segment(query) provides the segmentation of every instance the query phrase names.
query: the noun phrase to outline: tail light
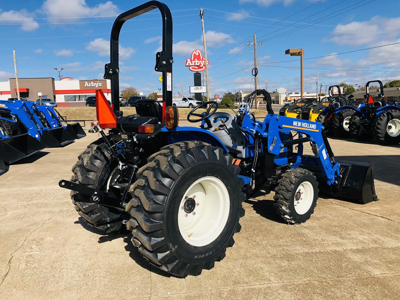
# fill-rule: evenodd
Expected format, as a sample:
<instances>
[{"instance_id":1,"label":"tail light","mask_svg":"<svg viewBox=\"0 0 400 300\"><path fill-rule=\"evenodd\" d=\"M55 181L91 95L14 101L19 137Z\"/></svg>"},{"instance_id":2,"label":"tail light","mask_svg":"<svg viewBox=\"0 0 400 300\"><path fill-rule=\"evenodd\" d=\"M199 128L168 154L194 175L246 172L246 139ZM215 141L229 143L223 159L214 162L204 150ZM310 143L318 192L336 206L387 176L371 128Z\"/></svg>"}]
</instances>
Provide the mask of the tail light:
<instances>
[{"instance_id":1,"label":"tail light","mask_svg":"<svg viewBox=\"0 0 400 300\"><path fill-rule=\"evenodd\" d=\"M179 119L179 114L177 109L176 106L167 106L165 110L164 122L167 129L173 129L178 127Z\"/></svg>"},{"instance_id":2,"label":"tail light","mask_svg":"<svg viewBox=\"0 0 400 300\"><path fill-rule=\"evenodd\" d=\"M140 133L144 133L149 134L154 133L154 126L152 125L142 125L138 127L139 134Z\"/></svg>"}]
</instances>

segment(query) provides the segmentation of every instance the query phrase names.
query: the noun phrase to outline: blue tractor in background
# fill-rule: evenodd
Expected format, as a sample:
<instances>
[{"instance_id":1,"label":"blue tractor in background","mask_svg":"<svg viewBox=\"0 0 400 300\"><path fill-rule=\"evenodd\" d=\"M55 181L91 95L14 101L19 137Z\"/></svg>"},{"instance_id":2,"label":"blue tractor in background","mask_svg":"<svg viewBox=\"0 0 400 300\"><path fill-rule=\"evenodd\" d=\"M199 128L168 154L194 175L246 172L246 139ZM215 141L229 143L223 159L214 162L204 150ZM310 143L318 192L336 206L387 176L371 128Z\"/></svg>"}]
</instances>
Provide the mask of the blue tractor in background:
<instances>
[{"instance_id":1,"label":"blue tractor in background","mask_svg":"<svg viewBox=\"0 0 400 300\"><path fill-rule=\"evenodd\" d=\"M70 180L60 180L60 187L72 190L71 197L75 208L87 224L106 233L119 232L127 228L132 234L132 243L151 264L164 271L175 276L199 275L203 269L212 269L216 261L223 259L227 248L234 245L233 235L241 229L239 219L244 216L243 201L260 191L266 193L275 192L274 200L276 211L283 221L292 224L306 222L314 212L319 194L355 200L364 203L377 200L374 187L373 166L368 164L337 162L320 123L274 115L270 94L264 90L253 91L233 113L218 111L218 103L213 101L203 103L192 109L186 119L200 126L179 126L178 109L172 105L172 19L169 7L157 1L151 1L117 16L111 34L111 62L105 65L105 78L111 79L112 110L101 90L96 91L97 120L92 128L101 134L101 138L88 146L79 157ZM120 30L126 21L155 9L161 12L163 28L161 51L157 53L155 70L162 73L163 101L141 100L135 102L136 114L125 117L119 109L119 60L118 51ZM263 121L256 120L251 110L254 99L259 94L265 95L268 114ZM304 155L303 150L306 145L310 146L312 155Z\"/></svg>"},{"instance_id":2,"label":"blue tractor in background","mask_svg":"<svg viewBox=\"0 0 400 300\"><path fill-rule=\"evenodd\" d=\"M384 145L395 145L400 143L400 107L392 104L388 104L384 95L384 88L383 84L380 80L368 81L366 85L365 103L361 105L353 115L352 115L349 126L350 133L358 140L363 141L369 141L375 138L378 143ZM379 83L379 93L375 99L369 93L371 83Z\"/></svg>"},{"instance_id":3,"label":"blue tractor in background","mask_svg":"<svg viewBox=\"0 0 400 300\"><path fill-rule=\"evenodd\" d=\"M29 156L45 148L64 146L72 142L76 139L84 137L86 134L78 123L63 125L59 115L58 115L53 107L36 105L33 101L15 100L10 101L0 101L0 175L8 170L10 164Z\"/></svg>"}]
</instances>

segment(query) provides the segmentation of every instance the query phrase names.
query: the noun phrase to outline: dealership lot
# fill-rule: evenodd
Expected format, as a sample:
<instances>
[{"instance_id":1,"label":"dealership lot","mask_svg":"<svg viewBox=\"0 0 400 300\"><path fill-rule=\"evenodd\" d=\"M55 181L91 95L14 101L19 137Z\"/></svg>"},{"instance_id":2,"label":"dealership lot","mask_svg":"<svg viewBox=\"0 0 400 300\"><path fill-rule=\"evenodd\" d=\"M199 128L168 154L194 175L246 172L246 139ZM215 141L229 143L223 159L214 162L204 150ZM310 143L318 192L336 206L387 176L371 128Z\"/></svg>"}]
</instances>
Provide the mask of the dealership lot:
<instances>
[{"instance_id":1,"label":"dealership lot","mask_svg":"<svg viewBox=\"0 0 400 300\"><path fill-rule=\"evenodd\" d=\"M47 149L10 167L10 171L0 177L0 299L188 299L211 298L242 299L398 299L400 276L400 205L398 198L400 191L400 146L386 147L373 144L363 144L348 140L330 140L337 159L362 161L375 163L375 184L379 201L365 205L332 199L319 199L315 213L305 224L290 226L281 222L275 214L272 205L273 194L251 199L243 204L247 214L241 219L242 231L235 235L236 244L227 250L227 256L210 271L204 270L200 276L181 279L167 276L145 262L129 241L130 237L122 234L105 236L83 225L72 205L68 191L58 187L59 179L70 179L72 167L78 156L90 142L98 138L97 133L89 135L64 148Z\"/></svg>"}]
</instances>

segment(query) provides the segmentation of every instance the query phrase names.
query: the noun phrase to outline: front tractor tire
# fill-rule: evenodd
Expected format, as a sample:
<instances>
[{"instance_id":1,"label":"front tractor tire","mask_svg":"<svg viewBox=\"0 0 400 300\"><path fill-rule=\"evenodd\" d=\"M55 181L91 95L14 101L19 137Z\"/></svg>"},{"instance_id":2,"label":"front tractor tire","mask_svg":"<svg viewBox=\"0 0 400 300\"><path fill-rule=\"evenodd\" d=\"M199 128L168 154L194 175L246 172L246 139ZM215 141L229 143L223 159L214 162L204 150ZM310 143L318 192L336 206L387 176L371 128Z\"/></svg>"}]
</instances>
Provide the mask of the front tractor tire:
<instances>
[{"instance_id":1,"label":"front tractor tire","mask_svg":"<svg viewBox=\"0 0 400 300\"><path fill-rule=\"evenodd\" d=\"M286 222L290 224L298 224L307 221L313 213L316 206L319 191L317 178L310 171L300 168L296 168L294 169L290 169L284 173L278 182L278 186L275 190L274 203L276 209L281 218Z\"/></svg>"},{"instance_id":2,"label":"front tractor tire","mask_svg":"<svg viewBox=\"0 0 400 300\"><path fill-rule=\"evenodd\" d=\"M359 141L369 141L373 139L373 133L371 132L368 120L366 120L360 112L356 111L352 116L350 120L349 129L350 132L353 137Z\"/></svg>"},{"instance_id":3,"label":"front tractor tire","mask_svg":"<svg viewBox=\"0 0 400 300\"><path fill-rule=\"evenodd\" d=\"M203 269L210 269L214 267L214 263L225 257L226 248L234 245L233 234L240 231L239 218L245 214L241 204L245 199L245 195L241 189L245 182L238 176L240 168L232 164L232 157L224 154L222 149L200 142L184 142L166 146L149 158L149 162L138 171L138 180L131 186L130 193L133 199L126 205L126 210L131 217L127 224L127 228L132 231L132 241L142 255L154 265L166 272L178 277L185 277L189 275L200 275Z\"/></svg>"},{"instance_id":4,"label":"front tractor tire","mask_svg":"<svg viewBox=\"0 0 400 300\"><path fill-rule=\"evenodd\" d=\"M376 140L379 144L386 145L396 145L400 143L400 111L393 109L382 113L377 116L375 121L374 128L374 135Z\"/></svg>"},{"instance_id":5,"label":"front tractor tire","mask_svg":"<svg viewBox=\"0 0 400 300\"><path fill-rule=\"evenodd\" d=\"M72 169L73 173L71 180L72 182L81 184L94 189L99 188L106 191L110 188L111 181L117 180L118 175L115 171L118 162L113 162L107 146L99 141L88 146L86 150L78 157L78 161ZM90 201L90 196L82 194L72 190L71 195L72 201L78 213L88 225L106 233L123 231L125 227L122 223L125 212L117 209L96 204ZM87 202L76 201L78 200L87 200ZM103 183L101 178L106 178Z\"/></svg>"},{"instance_id":6,"label":"front tractor tire","mask_svg":"<svg viewBox=\"0 0 400 300\"><path fill-rule=\"evenodd\" d=\"M325 112L321 112L318 116L315 121L321 123L324 127L325 132L328 136L331 135L332 135L333 131L332 132L332 127L328 119L327 113Z\"/></svg>"}]
</instances>

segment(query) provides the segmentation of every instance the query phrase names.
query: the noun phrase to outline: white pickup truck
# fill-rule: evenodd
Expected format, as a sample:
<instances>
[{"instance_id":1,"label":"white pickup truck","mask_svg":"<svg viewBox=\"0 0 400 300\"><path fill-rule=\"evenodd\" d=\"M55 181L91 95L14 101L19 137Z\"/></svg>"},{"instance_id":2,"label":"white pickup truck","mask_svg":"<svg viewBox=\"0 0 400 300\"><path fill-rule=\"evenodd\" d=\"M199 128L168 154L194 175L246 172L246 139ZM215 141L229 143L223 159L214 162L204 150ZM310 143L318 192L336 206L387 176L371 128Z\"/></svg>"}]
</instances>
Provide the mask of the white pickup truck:
<instances>
[{"instance_id":1,"label":"white pickup truck","mask_svg":"<svg viewBox=\"0 0 400 300\"><path fill-rule=\"evenodd\" d=\"M173 105L177 107L188 108L193 108L199 105L200 104L202 104L202 101L199 101L193 98L184 96L177 96L179 97L174 96L173 99Z\"/></svg>"}]
</instances>

